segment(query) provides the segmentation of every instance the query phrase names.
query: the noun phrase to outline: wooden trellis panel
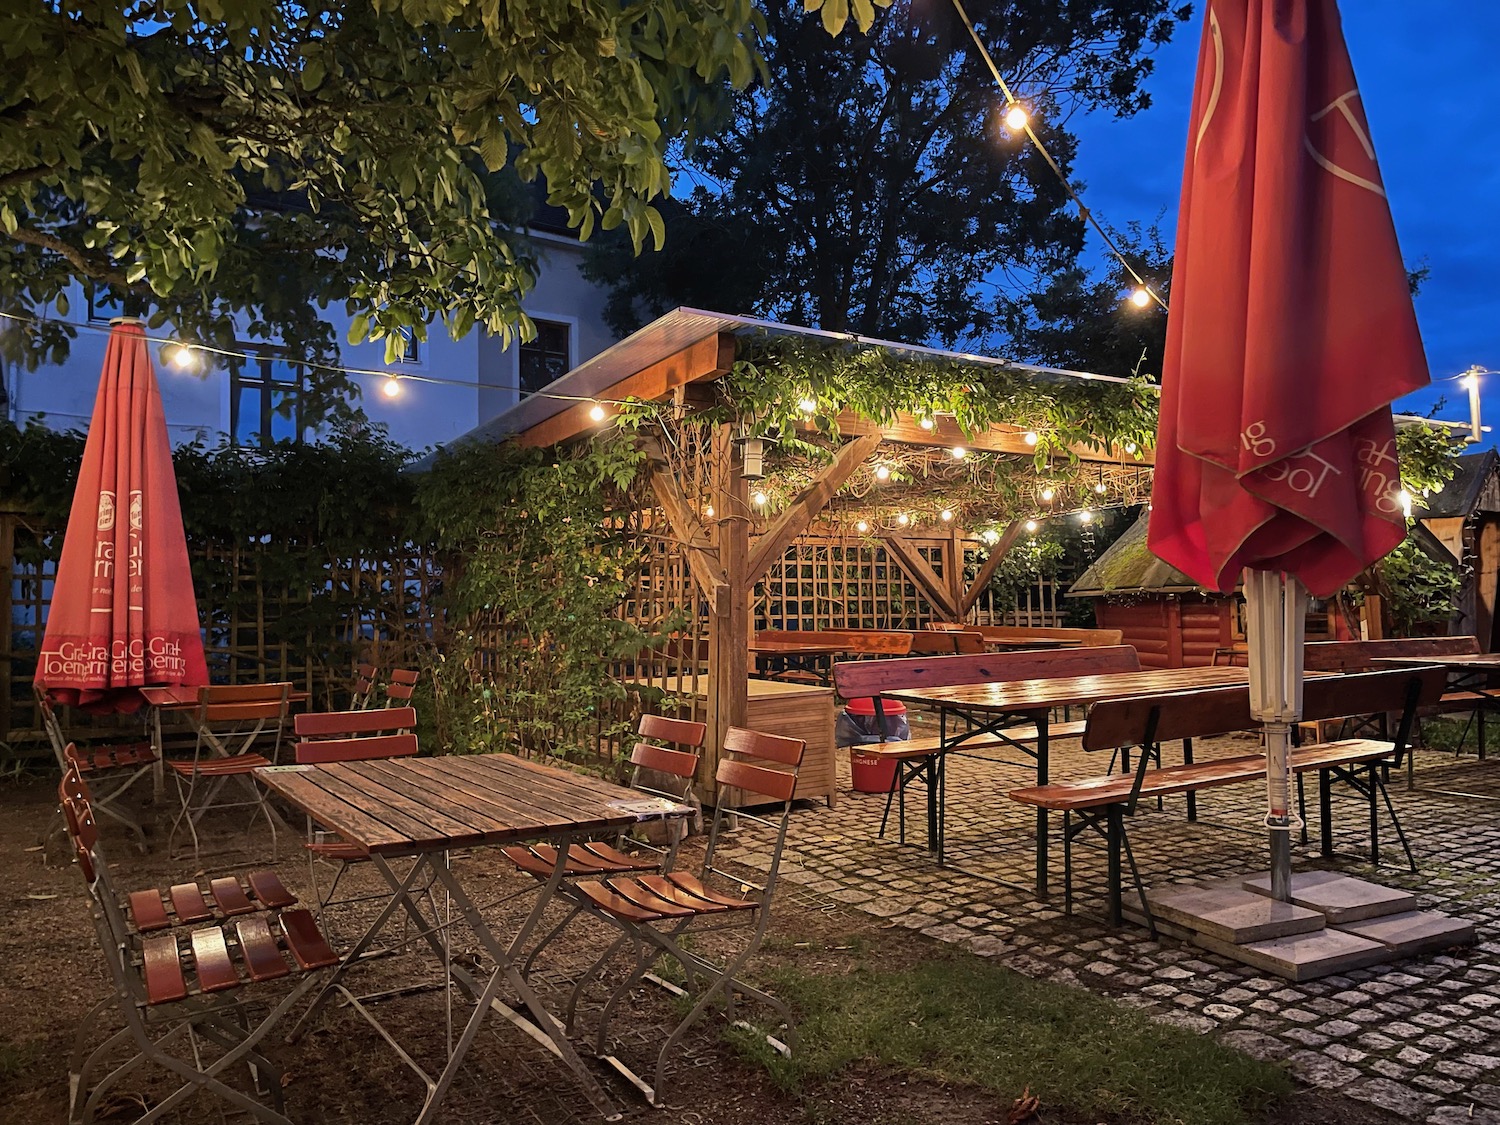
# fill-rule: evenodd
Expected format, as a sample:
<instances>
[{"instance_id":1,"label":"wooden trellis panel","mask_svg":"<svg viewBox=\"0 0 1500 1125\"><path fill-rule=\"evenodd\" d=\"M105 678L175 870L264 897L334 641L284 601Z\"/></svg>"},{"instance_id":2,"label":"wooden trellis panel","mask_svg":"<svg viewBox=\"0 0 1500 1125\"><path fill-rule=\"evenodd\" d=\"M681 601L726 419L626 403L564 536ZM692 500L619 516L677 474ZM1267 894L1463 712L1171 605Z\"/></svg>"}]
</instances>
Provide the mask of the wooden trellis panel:
<instances>
[{"instance_id":1,"label":"wooden trellis panel","mask_svg":"<svg viewBox=\"0 0 1500 1125\"><path fill-rule=\"evenodd\" d=\"M782 630L845 629L921 629L942 618L883 546L862 536L844 538L806 537L794 542L756 590L755 628ZM919 553L940 578L946 579L944 541L911 540Z\"/></svg>"}]
</instances>

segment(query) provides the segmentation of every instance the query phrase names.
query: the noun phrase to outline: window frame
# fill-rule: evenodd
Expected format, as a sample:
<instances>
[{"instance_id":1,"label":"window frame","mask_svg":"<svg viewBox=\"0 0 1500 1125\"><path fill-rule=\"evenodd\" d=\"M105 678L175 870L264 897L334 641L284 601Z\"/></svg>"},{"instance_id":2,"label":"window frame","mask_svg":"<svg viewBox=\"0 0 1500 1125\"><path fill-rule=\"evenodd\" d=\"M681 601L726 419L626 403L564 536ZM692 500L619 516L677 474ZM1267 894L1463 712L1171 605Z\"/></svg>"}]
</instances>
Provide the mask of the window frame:
<instances>
[{"instance_id":1,"label":"window frame","mask_svg":"<svg viewBox=\"0 0 1500 1125\"><path fill-rule=\"evenodd\" d=\"M307 376L307 365L291 359L280 350L246 347L247 361L236 370L231 368L229 384L230 392L228 434L232 445L244 448L265 448L275 444L274 425L277 418L275 397L278 391L291 396L293 404L290 420L295 428L292 442L302 443L307 427L303 419L303 410ZM257 424L253 431L254 443L241 438L241 406L244 396L241 392L259 387ZM278 362L291 370L292 379L274 378ZM252 366L255 374L248 374Z\"/></svg>"},{"instance_id":2,"label":"window frame","mask_svg":"<svg viewBox=\"0 0 1500 1125\"><path fill-rule=\"evenodd\" d=\"M576 351L575 324L570 321L532 315L531 320L537 328L537 334L532 341L520 343L517 349L516 369L518 394L522 399L542 391L573 368ZM526 367L528 354L535 355L540 354L540 362L545 364L548 356L562 355L563 365L559 372L542 382L532 385L528 384ZM544 329L555 330L562 332L565 350L560 353L556 348L547 348L544 342Z\"/></svg>"}]
</instances>

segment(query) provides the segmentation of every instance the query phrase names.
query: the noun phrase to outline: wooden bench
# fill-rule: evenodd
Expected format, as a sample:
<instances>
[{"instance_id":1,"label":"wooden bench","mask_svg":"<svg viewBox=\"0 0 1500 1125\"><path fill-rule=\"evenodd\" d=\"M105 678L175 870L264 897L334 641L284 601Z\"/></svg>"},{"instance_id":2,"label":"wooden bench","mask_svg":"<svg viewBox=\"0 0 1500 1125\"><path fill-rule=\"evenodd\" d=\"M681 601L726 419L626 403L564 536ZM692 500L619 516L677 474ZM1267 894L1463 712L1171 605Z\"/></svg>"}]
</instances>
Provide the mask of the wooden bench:
<instances>
[{"instance_id":1,"label":"wooden bench","mask_svg":"<svg viewBox=\"0 0 1500 1125\"><path fill-rule=\"evenodd\" d=\"M1092 675L1140 671L1136 650L1128 645L1103 648L898 658L878 661L837 662L832 666L836 694L843 699L872 698L881 741L860 747L862 753L898 762L878 835L884 836L894 795L900 798L900 840L905 843L905 787L920 777L930 788L936 784L931 761L944 750L940 735L892 741L886 738L886 715L881 693L920 687L940 687L1065 676ZM982 735L963 743L965 750L1004 745L1034 743L1040 735L1034 723L1007 728L1004 735ZM1084 722L1049 725L1049 738L1075 737L1083 733Z\"/></svg>"},{"instance_id":2,"label":"wooden bench","mask_svg":"<svg viewBox=\"0 0 1500 1125\"><path fill-rule=\"evenodd\" d=\"M826 652L761 653L760 657L786 661L807 660L836 652L856 656L905 656L912 649L912 633L903 631L855 630L762 630L755 633L755 643L798 645L807 645L811 649L823 648ZM765 673L767 678L827 686L829 675L814 668L796 666Z\"/></svg>"},{"instance_id":3,"label":"wooden bench","mask_svg":"<svg viewBox=\"0 0 1500 1125\"><path fill-rule=\"evenodd\" d=\"M1304 646L1304 667L1305 671L1352 672L1373 670L1383 666L1375 662L1381 658L1412 658L1477 655L1482 650L1475 636L1446 636L1419 638L1393 638L1376 640L1316 642ZM1429 715L1469 711L1480 716L1480 750L1483 757L1483 705L1487 698L1477 692L1448 690L1426 710ZM1382 711L1366 719L1366 723L1378 723L1385 730L1386 712ZM1315 736L1321 738L1326 731L1317 726ZM1460 748L1467 736L1467 726L1459 742Z\"/></svg>"},{"instance_id":4,"label":"wooden bench","mask_svg":"<svg viewBox=\"0 0 1500 1125\"><path fill-rule=\"evenodd\" d=\"M940 631L930 630L918 631L911 634L910 654L915 655L974 655L986 652L986 640L978 629L949 629Z\"/></svg>"},{"instance_id":5,"label":"wooden bench","mask_svg":"<svg viewBox=\"0 0 1500 1125\"><path fill-rule=\"evenodd\" d=\"M1332 853L1331 784L1335 779L1347 782L1369 801L1371 862L1379 863L1378 811L1381 798L1413 870L1411 852L1384 784L1384 767L1401 764L1417 710L1440 699L1446 676L1441 668L1412 668L1315 678L1304 683L1303 718L1317 720L1382 711L1397 703L1402 715L1395 739L1353 738L1296 747L1290 754L1293 774L1319 773L1321 847L1326 856ZM1143 752L1134 771L1013 790L1008 796L1021 803L1063 813L1065 908L1071 912L1072 839L1087 828L1104 837L1108 856L1109 917L1115 925L1122 920L1122 855L1128 862L1148 923L1151 916L1126 834L1125 819L1133 814L1140 800L1260 780L1267 775L1263 753L1151 768L1151 754ZM1085 751L1117 750L1129 744L1151 749L1166 741L1185 740L1256 729L1259 724L1251 716L1247 686L1105 701L1090 708L1082 741Z\"/></svg>"}]
</instances>

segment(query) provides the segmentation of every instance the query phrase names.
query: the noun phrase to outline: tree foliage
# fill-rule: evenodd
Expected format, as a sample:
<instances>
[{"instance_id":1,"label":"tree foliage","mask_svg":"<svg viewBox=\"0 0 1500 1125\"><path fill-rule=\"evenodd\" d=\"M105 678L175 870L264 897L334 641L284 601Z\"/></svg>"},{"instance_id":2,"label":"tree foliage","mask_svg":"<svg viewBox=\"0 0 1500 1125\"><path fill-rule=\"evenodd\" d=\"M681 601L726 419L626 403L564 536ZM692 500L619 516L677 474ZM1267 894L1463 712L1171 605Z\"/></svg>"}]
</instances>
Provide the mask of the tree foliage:
<instances>
[{"instance_id":1,"label":"tree foliage","mask_svg":"<svg viewBox=\"0 0 1500 1125\"><path fill-rule=\"evenodd\" d=\"M682 178L699 184L668 217L673 232L664 252L635 261L623 241L599 245L591 269L616 289L611 318L622 332L679 303L753 313L833 330L910 340L974 341L999 326L1004 305L994 287L1032 288L1038 278L1070 263L1082 243L1081 223L1065 211L1063 188L1035 148L1000 124L999 93L952 8L946 3L912 4L881 17L867 35L849 32L833 43L788 0L767 3L766 79L736 101L728 129L691 150ZM1127 115L1149 103L1140 82L1151 69L1150 48L1165 41L1188 9L1163 0L1052 3L983 0L968 6L980 35L1033 112L1035 125L1066 170L1075 145L1064 123L1071 112L1096 107Z\"/></svg>"},{"instance_id":2,"label":"tree foliage","mask_svg":"<svg viewBox=\"0 0 1500 1125\"><path fill-rule=\"evenodd\" d=\"M535 260L512 226L521 217L499 171L544 184L585 238L595 226L624 229L635 246L664 234L652 202L668 189L667 146L696 136L720 115L731 87L749 82L755 68L756 17L749 0L645 0L626 6L599 0L508 4L493 0L387 0L350 4L252 0L34 0L8 6L0 32L0 310L66 316L69 283L85 281L199 340L232 350L242 338L282 342L301 358L331 362L338 347L319 310L341 305L353 319L351 337L425 336L425 324L440 319L456 337L478 324L504 337L526 322L518 302L534 279ZM58 361L65 354L71 330L56 323L3 334L13 359Z\"/></svg>"}]
</instances>

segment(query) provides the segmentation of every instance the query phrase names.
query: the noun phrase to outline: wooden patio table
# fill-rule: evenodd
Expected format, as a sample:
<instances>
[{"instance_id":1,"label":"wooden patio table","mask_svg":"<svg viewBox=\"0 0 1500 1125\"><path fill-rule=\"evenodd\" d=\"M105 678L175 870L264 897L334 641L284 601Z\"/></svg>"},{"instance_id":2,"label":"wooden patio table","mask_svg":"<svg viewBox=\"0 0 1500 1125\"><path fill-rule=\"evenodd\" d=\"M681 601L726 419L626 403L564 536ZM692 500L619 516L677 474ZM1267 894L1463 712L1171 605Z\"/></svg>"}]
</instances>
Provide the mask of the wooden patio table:
<instances>
[{"instance_id":1,"label":"wooden patio table","mask_svg":"<svg viewBox=\"0 0 1500 1125\"><path fill-rule=\"evenodd\" d=\"M693 813L689 807L609 783L503 754L374 760L311 766L267 767L256 772L260 781L322 826L363 847L392 891L391 900L333 973L290 1035L295 1041L338 990L345 975L398 912L404 911L441 965L476 1004L440 1075L429 1076L377 1022L384 1037L428 1088L416 1125L430 1123L490 1010L496 1010L548 1049L570 1069L585 1094L607 1119L617 1120L621 1112L588 1070L518 968L518 960L561 881L570 842L583 836L627 829L642 820L685 818ZM558 861L526 919L509 939L493 933L449 863L450 848L499 845L541 840L556 844ZM412 898L412 888L422 886L425 871L440 882L494 965L487 980L452 962L440 931ZM520 999L530 1017L510 1008L499 999L502 988ZM397 857L413 857L417 862L399 876L389 864Z\"/></svg>"},{"instance_id":2,"label":"wooden patio table","mask_svg":"<svg viewBox=\"0 0 1500 1125\"><path fill-rule=\"evenodd\" d=\"M1500 707L1500 687L1491 680L1500 670L1500 653L1484 653L1372 657L1369 663L1382 666L1441 666L1450 670L1449 693L1466 693L1473 696L1474 708L1472 721L1477 724L1478 759L1483 760L1486 755L1486 713ZM1407 753L1407 789L1414 789L1413 757ZM1453 796L1475 797L1480 795L1444 790L1431 790ZM1457 744L1460 751L1469 731L1467 725Z\"/></svg>"},{"instance_id":3,"label":"wooden patio table","mask_svg":"<svg viewBox=\"0 0 1500 1125\"><path fill-rule=\"evenodd\" d=\"M938 710L942 749L935 762L935 782L928 786L929 847L940 865L944 863L945 755L963 750L966 742L979 736L1004 736L1004 728L1019 723L1035 724L1036 740L1008 744L1034 759L1036 785L1049 783L1049 716L1053 708L1090 705L1101 700L1249 683L1247 668L1203 667L1055 677L939 687L892 690L881 694L889 698ZM1043 899L1048 895L1048 811L1040 808L1036 811L1036 894Z\"/></svg>"}]
</instances>

